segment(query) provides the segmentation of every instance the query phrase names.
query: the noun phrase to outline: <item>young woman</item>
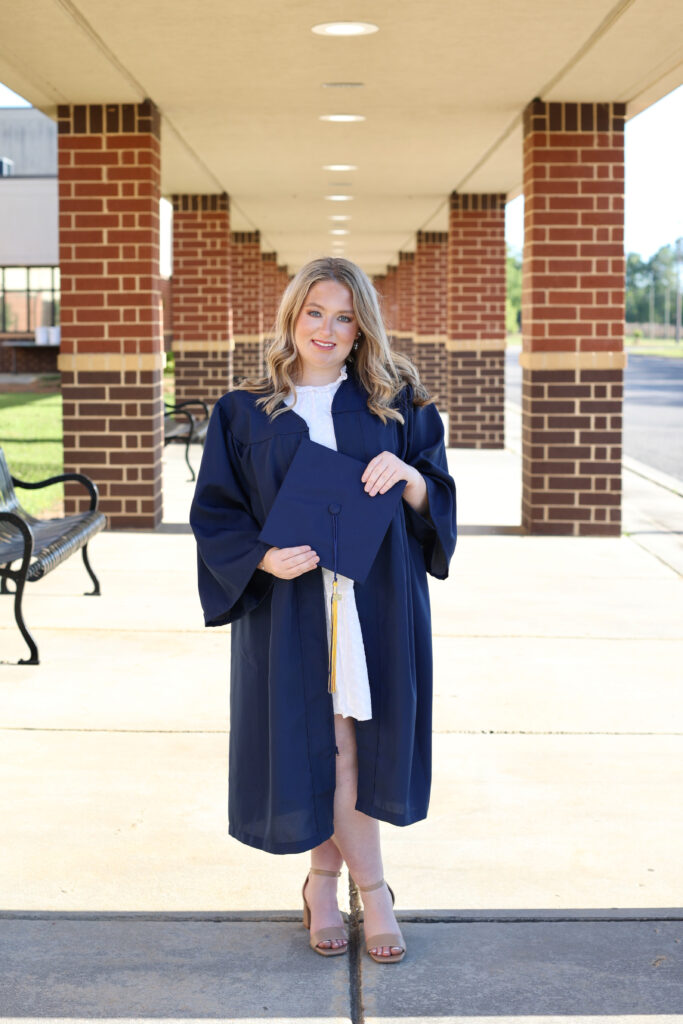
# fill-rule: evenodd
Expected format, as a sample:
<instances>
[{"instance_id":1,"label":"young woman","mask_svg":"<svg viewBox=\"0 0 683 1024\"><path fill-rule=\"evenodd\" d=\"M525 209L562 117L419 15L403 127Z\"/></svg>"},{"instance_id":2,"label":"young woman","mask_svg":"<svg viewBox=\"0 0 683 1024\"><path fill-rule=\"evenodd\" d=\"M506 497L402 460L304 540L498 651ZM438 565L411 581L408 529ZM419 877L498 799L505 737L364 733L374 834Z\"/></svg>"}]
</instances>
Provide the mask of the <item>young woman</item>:
<instances>
[{"instance_id":1,"label":"young woman","mask_svg":"<svg viewBox=\"0 0 683 1024\"><path fill-rule=\"evenodd\" d=\"M200 594L207 626L232 622L229 783L229 832L240 841L268 852L284 854L311 850L311 869L304 885L304 924L311 929L310 945L326 956L347 952L347 937L337 903L337 877L344 862L363 896L366 949L378 963L402 960L406 949L393 912L393 894L384 880L378 821L404 826L427 816L431 778L432 649L427 573L444 580L456 542L455 485L448 472L441 419L409 359L390 350L374 287L361 269L345 259L323 258L304 265L283 294L264 379L246 381L219 401L213 410L191 513L191 524L197 540ZM372 498L404 480L404 492L364 584L341 578L335 692L328 693L330 571L320 567L312 544L280 549L259 541L259 534L301 440L307 438L362 461L364 490Z\"/></svg>"}]
</instances>

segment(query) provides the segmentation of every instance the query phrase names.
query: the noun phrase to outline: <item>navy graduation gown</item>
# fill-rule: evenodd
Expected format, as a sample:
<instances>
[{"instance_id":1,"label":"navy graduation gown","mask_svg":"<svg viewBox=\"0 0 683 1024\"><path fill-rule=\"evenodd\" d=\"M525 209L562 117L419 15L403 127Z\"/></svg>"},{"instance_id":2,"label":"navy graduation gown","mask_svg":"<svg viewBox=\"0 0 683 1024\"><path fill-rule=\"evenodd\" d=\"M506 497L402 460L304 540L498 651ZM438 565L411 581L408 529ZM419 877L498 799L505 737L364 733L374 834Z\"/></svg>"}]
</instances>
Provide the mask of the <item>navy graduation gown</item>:
<instances>
[{"instance_id":1,"label":"navy graduation gown","mask_svg":"<svg viewBox=\"0 0 683 1024\"><path fill-rule=\"evenodd\" d=\"M229 790L229 834L244 843L272 853L297 853L313 848L332 836L335 781L335 743L332 698L327 691L328 652L322 574L319 568L292 580L281 580L256 568L269 546L257 538L301 439L308 436L307 423L291 409L271 422L253 393L238 390L222 396L212 412L190 517L198 548L199 592L207 627L232 623L231 652ZM407 825L427 816L431 781L432 679L431 623L427 573L445 580L456 541L456 488L447 468L442 422L435 405L413 406L411 386L406 385L396 400L406 424L390 420L385 424L367 409L367 395L351 369L333 397L332 412L338 450L366 463L386 449L420 471L426 483L430 510L425 518L401 500L365 583L354 588L365 649L372 700L372 720L355 723L358 754L357 810L396 825Z\"/></svg>"}]
</instances>

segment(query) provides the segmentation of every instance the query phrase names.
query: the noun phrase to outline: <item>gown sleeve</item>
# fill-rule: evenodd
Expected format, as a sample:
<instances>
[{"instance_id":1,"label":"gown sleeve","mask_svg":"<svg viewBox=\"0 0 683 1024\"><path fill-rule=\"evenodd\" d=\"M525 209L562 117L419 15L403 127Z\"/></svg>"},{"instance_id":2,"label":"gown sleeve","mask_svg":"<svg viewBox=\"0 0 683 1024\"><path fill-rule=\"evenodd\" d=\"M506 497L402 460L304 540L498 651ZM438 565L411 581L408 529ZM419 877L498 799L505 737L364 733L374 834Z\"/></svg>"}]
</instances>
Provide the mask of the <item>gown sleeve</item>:
<instances>
[{"instance_id":1,"label":"gown sleeve","mask_svg":"<svg viewBox=\"0 0 683 1024\"><path fill-rule=\"evenodd\" d=\"M434 402L424 406L414 406L412 400L412 388L408 385L405 389L405 397L401 410L405 418L405 451L404 460L420 472L427 486L428 512L423 516L404 501L404 510L407 529L416 536L422 547L427 571L439 580L448 578L449 563L455 549L457 537L456 508L456 489L454 481L448 470L444 438L443 422Z\"/></svg>"},{"instance_id":2,"label":"gown sleeve","mask_svg":"<svg viewBox=\"0 0 683 1024\"><path fill-rule=\"evenodd\" d=\"M239 461L239 447L230 430L222 407L218 403L213 409L206 437L202 460L190 513L190 524L197 542L199 594L206 626L217 626L234 621L256 607L271 589L274 580L270 574L257 569L257 565L271 545L257 539L261 528L253 516Z\"/></svg>"}]
</instances>

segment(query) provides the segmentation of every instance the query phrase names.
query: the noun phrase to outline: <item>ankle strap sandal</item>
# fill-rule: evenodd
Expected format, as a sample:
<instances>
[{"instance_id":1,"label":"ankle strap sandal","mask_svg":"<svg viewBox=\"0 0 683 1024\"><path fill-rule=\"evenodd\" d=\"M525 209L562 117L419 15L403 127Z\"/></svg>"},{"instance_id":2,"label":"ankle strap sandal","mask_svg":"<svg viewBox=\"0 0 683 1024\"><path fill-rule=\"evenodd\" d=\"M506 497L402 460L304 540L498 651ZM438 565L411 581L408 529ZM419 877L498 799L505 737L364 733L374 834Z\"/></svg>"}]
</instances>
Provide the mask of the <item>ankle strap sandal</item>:
<instances>
[{"instance_id":1,"label":"ankle strap sandal","mask_svg":"<svg viewBox=\"0 0 683 1024\"><path fill-rule=\"evenodd\" d=\"M347 953L348 947L348 938L345 928L338 926L329 926L311 934L310 939L310 946L317 953L323 956L337 956ZM303 906L303 926L310 930L311 918L311 912L305 896L305 891L309 876L307 876L302 890ZM321 869L311 868L308 875L313 874L331 877L341 877L341 871L332 871ZM320 942L342 940L344 944L337 947L319 947Z\"/></svg>"},{"instance_id":2,"label":"ankle strap sandal","mask_svg":"<svg viewBox=\"0 0 683 1024\"><path fill-rule=\"evenodd\" d=\"M370 957L377 963L382 964L399 962L404 958L406 951L405 941L399 931L398 933L382 933L366 938L366 949ZM367 887L358 886L360 893L375 891L385 885L390 893L393 907L394 903L394 892L385 880L381 880ZM394 952L387 956L371 952L372 949L380 949L384 946L400 951Z\"/></svg>"}]
</instances>

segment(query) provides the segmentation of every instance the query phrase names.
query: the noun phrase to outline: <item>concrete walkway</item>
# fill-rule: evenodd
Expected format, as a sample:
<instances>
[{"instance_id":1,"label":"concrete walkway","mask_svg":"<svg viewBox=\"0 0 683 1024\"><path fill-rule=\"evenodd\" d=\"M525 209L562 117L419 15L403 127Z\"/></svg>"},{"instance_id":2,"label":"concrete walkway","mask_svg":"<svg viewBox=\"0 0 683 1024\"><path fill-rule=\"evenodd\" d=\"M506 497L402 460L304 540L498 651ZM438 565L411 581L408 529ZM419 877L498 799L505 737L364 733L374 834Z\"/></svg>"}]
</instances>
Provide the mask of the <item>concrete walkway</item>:
<instances>
[{"instance_id":1,"label":"concrete walkway","mask_svg":"<svg viewBox=\"0 0 683 1024\"><path fill-rule=\"evenodd\" d=\"M24 652L7 597L1 602L0 733L0 1017L10 1020L110 1018L251 1021L438 1022L494 1018L661 1020L683 1014L683 692L683 485L636 465L625 468L624 536L617 539L528 537L520 531L519 410L508 405L506 450L449 452L457 487L460 536L449 581L432 585L435 663L434 787L429 819L407 829L384 828L385 864L410 952L401 966L377 966L364 954L354 917L352 955L326 960L311 953L300 920L300 891L306 872L306 855L277 858L241 846L226 835L229 630L204 631L195 591L194 542L185 523L192 493L180 448L166 453L164 525L157 533L105 533L94 540L91 557L104 587L101 599L81 597L88 581L77 558L28 589L24 611L42 652L40 667L14 666Z\"/></svg>"}]
</instances>

